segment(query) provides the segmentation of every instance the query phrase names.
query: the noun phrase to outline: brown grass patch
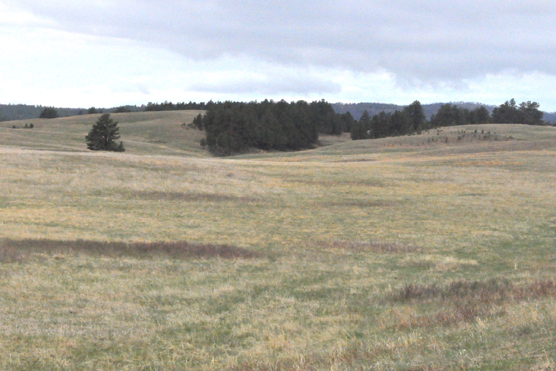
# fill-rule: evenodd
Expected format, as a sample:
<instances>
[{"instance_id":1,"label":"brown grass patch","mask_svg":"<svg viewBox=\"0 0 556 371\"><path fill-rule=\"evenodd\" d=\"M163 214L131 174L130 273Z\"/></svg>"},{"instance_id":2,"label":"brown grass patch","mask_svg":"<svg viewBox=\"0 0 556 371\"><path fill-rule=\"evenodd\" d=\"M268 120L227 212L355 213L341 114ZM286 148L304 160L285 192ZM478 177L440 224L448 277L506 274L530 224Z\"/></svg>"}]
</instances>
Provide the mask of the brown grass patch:
<instances>
[{"instance_id":1,"label":"brown grass patch","mask_svg":"<svg viewBox=\"0 0 556 371\"><path fill-rule=\"evenodd\" d=\"M267 371L290 370L306 371L329 370L352 370L367 370L374 369L371 365L381 358L399 350L394 346L388 346L372 344L362 341L353 341L343 347L332 349L327 352L320 353L299 355L290 358L273 361L250 361L244 362L237 366L229 368L233 371ZM434 371L443 370L447 368L429 362L428 364L416 365L404 369L409 371Z\"/></svg>"},{"instance_id":2,"label":"brown grass patch","mask_svg":"<svg viewBox=\"0 0 556 371\"><path fill-rule=\"evenodd\" d=\"M197 202L225 202L229 201L248 202L255 202L260 200L253 197L243 197L213 193L192 193L174 192L152 191L132 191L131 194L133 198L161 201L174 201Z\"/></svg>"},{"instance_id":3,"label":"brown grass patch","mask_svg":"<svg viewBox=\"0 0 556 371\"><path fill-rule=\"evenodd\" d=\"M340 163L345 163L362 162L370 162L377 161L377 159L370 159L362 158L360 159L349 159L333 161L333 162Z\"/></svg>"},{"instance_id":4,"label":"brown grass patch","mask_svg":"<svg viewBox=\"0 0 556 371\"><path fill-rule=\"evenodd\" d=\"M328 203L333 206L341 206L366 208L367 207L389 207L394 205L392 202L376 201L354 200L352 201L338 202L336 202Z\"/></svg>"},{"instance_id":5,"label":"brown grass patch","mask_svg":"<svg viewBox=\"0 0 556 371\"><path fill-rule=\"evenodd\" d=\"M0 263L11 263L20 262L25 260L26 256L27 255L13 247L9 246L4 246L4 244L0 245Z\"/></svg>"},{"instance_id":6,"label":"brown grass patch","mask_svg":"<svg viewBox=\"0 0 556 371\"><path fill-rule=\"evenodd\" d=\"M403 245L395 243L390 243L358 241L334 241L330 242L324 241L320 241L317 245L327 248L333 248L353 251L358 252L390 253L394 254L407 253L422 252L425 250L421 247L408 245Z\"/></svg>"},{"instance_id":7,"label":"brown grass patch","mask_svg":"<svg viewBox=\"0 0 556 371\"><path fill-rule=\"evenodd\" d=\"M552 295L556 295L556 283L552 280L536 281L525 286L519 286L507 280L493 279L486 281L456 281L444 286L440 286L435 284L429 285L421 285L409 284L404 287L392 298L397 301L423 301L439 299L466 298L477 298L484 302L492 302L512 300L517 301Z\"/></svg>"},{"instance_id":8,"label":"brown grass patch","mask_svg":"<svg viewBox=\"0 0 556 371\"><path fill-rule=\"evenodd\" d=\"M377 187L385 187L385 185L382 181L371 179L352 179L348 180L342 179L314 180L293 179L282 179L288 182L319 186L326 187L349 186Z\"/></svg>"},{"instance_id":9,"label":"brown grass patch","mask_svg":"<svg viewBox=\"0 0 556 371\"><path fill-rule=\"evenodd\" d=\"M390 297L391 302L409 302L413 304L436 302L441 304L443 309L437 313L423 315L409 314L394 314L394 319L387 320L386 327L393 327L398 329L418 327L425 327L439 325L452 325L465 322L473 322L482 317L502 316L506 313L503 307L504 303L513 303L538 299L543 297L556 296L556 283L552 280L539 280L523 286L518 285L507 280L492 279L487 281L456 281L444 286L434 285L422 285L408 284Z\"/></svg>"},{"instance_id":10,"label":"brown grass patch","mask_svg":"<svg viewBox=\"0 0 556 371\"><path fill-rule=\"evenodd\" d=\"M5 239L0 242L0 262L6 263L21 262L28 260L34 254L45 254L54 255L56 259L61 259L60 255L67 254L85 254L94 256L147 258L162 257L174 259L203 258L244 259L249 259L262 257L261 253L230 245L198 244L189 243L184 241L172 242L155 242L147 243L135 242L131 243L121 242L109 242L82 240L66 241L42 239L29 239L17 240Z\"/></svg>"}]
</instances>

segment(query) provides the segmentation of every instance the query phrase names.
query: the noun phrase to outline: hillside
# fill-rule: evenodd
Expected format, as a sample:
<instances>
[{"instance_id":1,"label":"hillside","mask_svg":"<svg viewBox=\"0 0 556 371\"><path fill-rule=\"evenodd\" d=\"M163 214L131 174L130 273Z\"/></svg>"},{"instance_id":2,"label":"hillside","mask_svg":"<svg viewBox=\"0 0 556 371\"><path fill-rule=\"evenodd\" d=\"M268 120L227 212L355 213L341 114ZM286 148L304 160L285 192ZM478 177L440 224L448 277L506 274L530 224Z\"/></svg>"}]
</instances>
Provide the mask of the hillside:
<instances>
[{"instance_id":1,"label":"hillside","mask_svg":"<svg viewBox=\"0 0 556 371\"><path fill-rule=\"evenodd\" d=\"M256 152L228 158L212 158L197 145L201 132L182 128L181 123L190 121L195 113L181 111L113 115L121 124L126 153L93 152L85 150L84 137L97 116L33 121L36 129L13 129L4 122L0 126L0 370L111 370L115 369L202 370L428 370L472 369L495 370L548 370L556 366L556 160L556 128L515 125L484 125L445 128L405 137L352 141L348 137L321 137L322 147L299 152Z\"/></svg>"},{"instance_id":2,"label":"hillside","mask_svg":"<svg viewBox=\"0 0 556 371\"><path fill-rule=\"evenodd\" d=\"M121 138L125 145L127 153L138 154L191 156L206 156L206 152L199 145L200 140L205 135L201 132L184 126L183 123L189 124L202 111L169 111L165 112L144 112L111 114L111 118L119 122ZM0 123L0 145L22 148L28 148L44 150L55 150L88 152L84 139L93 124L101 115L95 114L52 119L37 119L14 121ZM25 125L34 124L34 129L25 129Z\"/></svg>"}]
</instances>

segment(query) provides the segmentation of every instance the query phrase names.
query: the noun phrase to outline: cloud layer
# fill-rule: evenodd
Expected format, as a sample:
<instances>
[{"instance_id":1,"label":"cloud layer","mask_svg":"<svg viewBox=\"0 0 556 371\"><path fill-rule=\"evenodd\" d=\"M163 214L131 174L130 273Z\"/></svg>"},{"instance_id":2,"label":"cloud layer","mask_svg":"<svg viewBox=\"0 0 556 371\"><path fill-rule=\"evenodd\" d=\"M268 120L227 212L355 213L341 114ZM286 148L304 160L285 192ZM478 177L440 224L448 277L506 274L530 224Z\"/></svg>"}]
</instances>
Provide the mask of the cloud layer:
<instances>
[{"instance_id":1,"label":"cloud layer","mask_svg":"<svg viewBox=\"0 0 556 371\"><path fill-rule=\"evenodd\" d=\"M293 97L325 96L345 100L386 100L391 96L428 96L447 101L474 94L479 100L495 88L487 84L497 81L508 89L505 99L515 96L519 100L519 84L525 84L528 91L535 91L535 86L555 79L556 65L552 60L556 50L556 5L555 1L491 0L446 0L441 2L396 0L356 1L352 0L304 1L202 0L169 0L162 2L151 0L94 0L83 2L64 0L0 0L0 25L16 31L42 33L35 38L49 44L73 36L77 45L75 53L89 59L86 63L71 53L72 41L65 41L69 48L60 59L44 65L63 72L81 69L88 82L94 80L93 76L130 81L130 89L149 96L158 91L191 91L212 96L257 97L283 94ZM116 67L104 61L115 49L124 54L113 57ZM99 44L100 53L96 57L88 43ZM52 53L42 49L41 57L55 59ZM527 98L541 100L537 95ZM46 39L49 32L56 36ZM68 65L63 70L57 65Z\"/></svg>"},{"instance_id":2,"label":"cloud layer","mask_svg":"<svg viewBox=\"0 0 556 371\"><path fill-rule=\"evenodd\" d=\"M303 2L287 0L265 2L249 0L219 1L183 1L173 0L162 2L150 0L134 1L129 0L74 2L59 0L11 0L13 4L38 17L47 19L59 29L91 35L123 38L165 47L196 60L220 58L225 55L246 56L280 64L308 65L347 69L355 71L368 72L384 69L408 79L431 80L455 80L480 76L505 70L534 71L556 74L556 64L550 58L556 50L556 3L552 1L538 1L532 2L512 0L470 1L453 0L440 2L395 0L363 1L315 1Z\"/></svg>"}]
</instances>

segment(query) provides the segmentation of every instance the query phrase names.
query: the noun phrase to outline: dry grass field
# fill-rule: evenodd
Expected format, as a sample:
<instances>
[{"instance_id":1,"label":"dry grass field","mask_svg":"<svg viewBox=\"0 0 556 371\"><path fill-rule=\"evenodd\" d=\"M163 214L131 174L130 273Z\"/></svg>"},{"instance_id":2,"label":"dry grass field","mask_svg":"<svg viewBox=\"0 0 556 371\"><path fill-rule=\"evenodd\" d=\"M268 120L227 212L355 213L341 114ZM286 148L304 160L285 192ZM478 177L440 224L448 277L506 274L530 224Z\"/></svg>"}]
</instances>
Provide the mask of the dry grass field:
<instances>
[{"instance_id":1,"label":"dry grass field","mask_svg":"<svg viewBox=\"0 0 556 371\"><path fill-rule=\"evenodd\" d=\"M313 150L285 153L255 153L229 158L212 158L197 144L203 134L180 125L192 121L195 111L112 115L120 124L126 153L94 153L86 150L84 137L97 116L0 124L0 370L435 370L456 369L499 370L552 370L556 365L556 128L513 125L488 125L448 128L408 137L350 142L349 137L322 137L323 146ZM25 122L34 122L35 129L21 129Z\"/></svg>"}]
</instances>

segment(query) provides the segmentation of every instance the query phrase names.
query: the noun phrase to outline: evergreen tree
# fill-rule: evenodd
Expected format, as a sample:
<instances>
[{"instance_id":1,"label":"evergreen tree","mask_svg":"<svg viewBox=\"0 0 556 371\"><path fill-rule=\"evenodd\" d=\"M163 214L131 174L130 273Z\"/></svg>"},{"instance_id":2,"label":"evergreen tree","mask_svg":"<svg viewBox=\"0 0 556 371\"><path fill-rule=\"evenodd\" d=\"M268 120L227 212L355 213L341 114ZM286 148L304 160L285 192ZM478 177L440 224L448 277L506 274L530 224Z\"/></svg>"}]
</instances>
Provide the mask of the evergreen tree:
<instances>
[{"instance_id":1,"label":"evergreen tree","mask_svg":"<svg viewBox=\"0 0 556 371\"><path fill-rule=\"evenodd\" d=\"M408 115L413 125L414 131L420 131L426 129L426 116L423 108L420 102L416 100L411 105L407 106L404 110Z\"/></svg>"},{"instance_id":2,"label":"evergreen tree","mask_svg":"<svg viewBox=\"0 0 556 371\"><path fill-rule=\"evenodd\" d=\"M378 114L373 116L372 121L372 133L374 134L374 138L382 138L386 137L390 135L390 115L385 112L386 111L382 111Z\"/></svg>"},{"instance_id":3,"label":"evergreen tree","mask_svg":"<svg viewBox=\"0 0 556 371\"><path fill-rule=\"evenodd\" d=\"M520 113L514 98L510 99L512 100L506 102L493 110L492 119L493 123L521 123Z\"/></svg>"},{"instance_id":4,"label":"evergreen tree","mask_svg":"<svg viewBox=\"0 0 556 371\"><path fill-rule=\"evenodd\" d=\"M120 141L119 146L115 141L120 138L119 132L118 123L110 119L110 114L103 114L94 125L86 137L87 147L91 150L99 150L121 152L125 151L123 146L123 142Z\"/></svg>"},{"instance_id":5,"label":"evergreen tree","mask_svg":"<svg viewBox=\"0 0 556 371\"><path fill-rule=\"evenodd\" d=\"M342 128L343 132L351 132L351 129L354 124L355 124L355 120L350 112L347 112L341 115L342 123Z\"/></svg>"},{"instance_id":6,"label":"evergreen tree","mask_svg":"<svg viewBox=\"0 0 556 371\"><path fill-rule=\"evenodd\" d=\"M435 115L431 116L432 127L450 126L463 125L467 124L467 116L469 116L469 110L461 110L455 105L448 103L441 106Z\"/></svg>"},{"instance_id":7,"label":"evergreen tree","mask_svg":"<svg viewBox=\"0 0 556 371\"><path fill-rule=\"evenodd\" d=\"M192 122L194 126L198 128L199 130L203 130L203 118L202 114L200 114L194 118L193 122Z\"/></svg>"},{"instance_id":8,"label":"evergreen tree","mask_svg":"<svg viewBox=\"0 0 556 371\"><path fill-rule=\"evenodd\" d=\"M43 110L40 114L39 118L43 118L47 119L58 118L59 116L57 110L53 107L47 107L43 109Z\"/></svg>"},{"instance_id":9,"label":"evergreen tree","mask_svg":"<svg viewBox=\"0 0 556 371\"><path fill-rule=\"evenodd\" d=\"M373 138L372 125L372 121L370 116L367 110L365 110L360 120L354 123L351 128L351 139L354 140L368 139Z\"/></svg>"},{"instance_id":10,"label":"evergreen tree","mask_svg":"<svg viewBox=\"0 0 556 371\"><path fill-rule=\"evenodd\" d=\"M543 118L544 113L539 110L540 105L536 102L527 101L529 102L524 102L519 105L519 111L521 115L521 123L528 125L544 125Z\"/></svg>"},{"instance_id":11,"label":"evergreen tree","mask_svg":"<svg viewBox=\"0 0 556 371\"><path fill-rule=\"evenodd\" d=\"M413 132L413 124L407 112L405 111L396 111L390 116L390 134L388 135L397 136L409 134Z\"/></svg>"},{"instance_id":12,"label":"evergreen tree","mask_svg":"<svg viewBox=\"0 0 556 371\"><path fill-rule=\"evenodd\" d=\"M470 111L467 120L470 124L485 124L489 122L490 120L490 115L487 109L483 106L474 109Z\"/></svg>"}]
</instances>

